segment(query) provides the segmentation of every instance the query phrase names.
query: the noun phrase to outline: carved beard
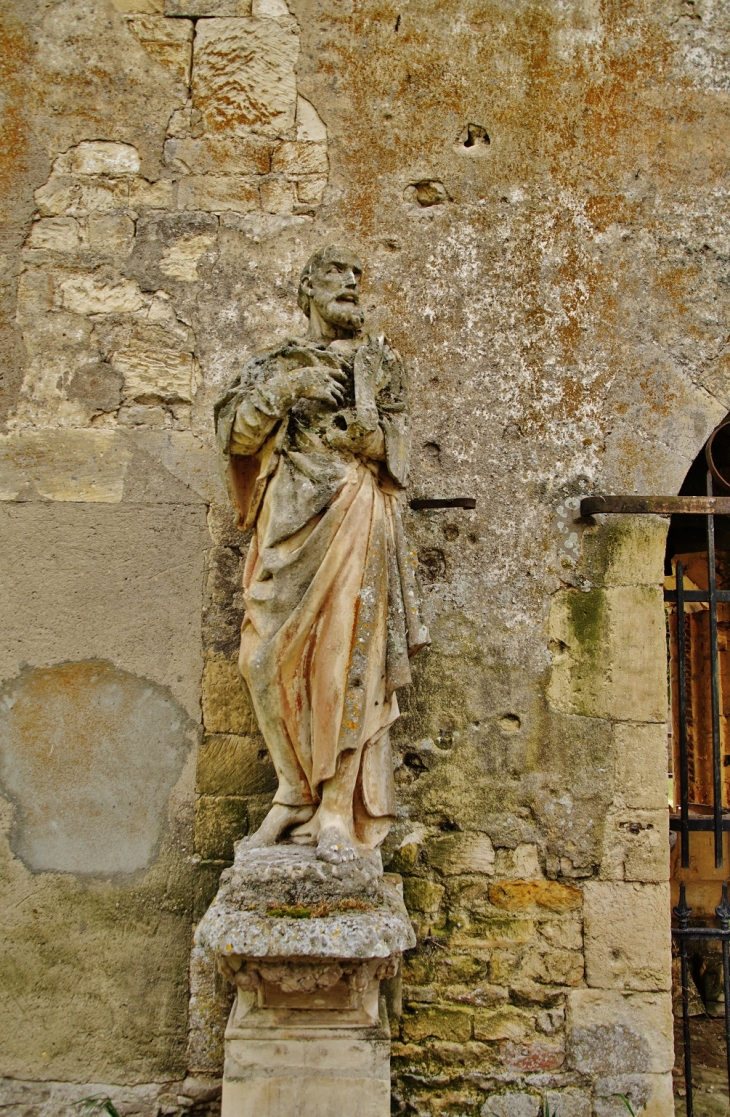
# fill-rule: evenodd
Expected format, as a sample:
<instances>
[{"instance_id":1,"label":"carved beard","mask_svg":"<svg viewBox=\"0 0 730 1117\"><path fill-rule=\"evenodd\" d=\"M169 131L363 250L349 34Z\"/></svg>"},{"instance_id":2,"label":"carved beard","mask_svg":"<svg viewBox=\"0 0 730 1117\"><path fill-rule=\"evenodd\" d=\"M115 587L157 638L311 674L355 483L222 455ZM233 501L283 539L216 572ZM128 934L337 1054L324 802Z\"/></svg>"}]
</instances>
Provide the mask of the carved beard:
<instances>
[{"instance_id":1,"label":"carved beard","mask_svg":"<svg viewBox=\"0 0 730 1117\"><path fill-rule=\"evenodd\" d=\"M346 301L340 302L334 297L323 307L318 307L324 319L335 328L349 330L355 332L362 327L364 316L362 311L356 304Z\"/></svg>"}]
</instances>

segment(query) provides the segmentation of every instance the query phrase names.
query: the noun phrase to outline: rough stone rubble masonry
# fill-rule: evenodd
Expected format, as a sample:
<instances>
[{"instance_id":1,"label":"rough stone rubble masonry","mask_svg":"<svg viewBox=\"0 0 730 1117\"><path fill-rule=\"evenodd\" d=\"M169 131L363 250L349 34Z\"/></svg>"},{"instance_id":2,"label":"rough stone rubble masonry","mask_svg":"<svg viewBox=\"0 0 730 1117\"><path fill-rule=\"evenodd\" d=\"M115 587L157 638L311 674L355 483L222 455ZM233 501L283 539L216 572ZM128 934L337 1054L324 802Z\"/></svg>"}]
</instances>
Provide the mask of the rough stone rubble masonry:
<instances>
[{"instance_id":1,"label":"rough stone rubble masonry","mask_svg":"<svg viewBox=\"0 0 730 1117\"><path fill-rule=\"evenodd\" d=\"M3 6L0 295L2 329L0 782L3 832L0 854L0 1095L7 1114L56 1117L87 1093L108 1091L123 1114L202 1112L214 1102L227 1000L205 957L190 956L191 930L210 900L236 839L263 816L274 776L235 671L243 539L233 525L213 458L211 404L252 353L304 328L296 307L297 272L312 250L334 239L353 245L367 264L365 302L372 328L391 337L411 367L414 436L410 496L475 496L476 509L407 513L434 645L419 662L396 736L400 814L384 852L389 871L400 873L420 942L390 992L395 1110L407 1112L536 1117L543 1097L563 1117L617 1117L623 1092L649 1117L672 1112L664 620L661 595L665 523L650 519L575 523L578 498L590 492L674 493L706 437L730 406L727 159L730 14L717 0L540 3L518 0L8 0Z\"/></svg>"}]
</instances>

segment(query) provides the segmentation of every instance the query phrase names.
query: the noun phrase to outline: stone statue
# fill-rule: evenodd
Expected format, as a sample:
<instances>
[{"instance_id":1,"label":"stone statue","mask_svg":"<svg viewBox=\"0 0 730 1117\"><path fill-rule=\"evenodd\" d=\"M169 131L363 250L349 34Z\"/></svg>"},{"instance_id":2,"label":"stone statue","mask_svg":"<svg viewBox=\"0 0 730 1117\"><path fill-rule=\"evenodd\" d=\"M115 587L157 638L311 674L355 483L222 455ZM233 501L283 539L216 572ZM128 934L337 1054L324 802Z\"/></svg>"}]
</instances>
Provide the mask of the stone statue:
<instances>
[{"instance_id":1,"label":"stone statue","mask_svg":"<svg viewBox=\"0 0 730 1117\"><path fill-rule=\"evenodd\" d=\"M215 406L216 429L230 490L243 530L254 529L243 577L245 610L238 663L280 782L272 807L259 829L244 842L250 848L272 845L288 836L294 843L317 846L316 858L334 864L355 859L359 851L376 849L387 834L396 810L389 728L399 715L396 690L410 683L409 658L429 641L418 613L414 575L415 559L404 538L400 505L407 478L410 422L405 364L384 338L365 334L359 300L363 265L352 251L333 244L312 256L301 274L297 303L309 320L306 340L291 340L248 361L236 383Z\"/></svg>"}]
</instances>

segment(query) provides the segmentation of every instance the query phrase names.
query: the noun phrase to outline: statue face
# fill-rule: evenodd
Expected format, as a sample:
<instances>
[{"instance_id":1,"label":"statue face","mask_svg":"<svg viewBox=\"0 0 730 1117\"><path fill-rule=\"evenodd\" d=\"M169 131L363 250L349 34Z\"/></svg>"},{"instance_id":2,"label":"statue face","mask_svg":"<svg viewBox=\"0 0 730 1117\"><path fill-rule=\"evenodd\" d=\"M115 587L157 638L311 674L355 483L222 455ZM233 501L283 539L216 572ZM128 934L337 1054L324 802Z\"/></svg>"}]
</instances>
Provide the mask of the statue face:
<instances>
[{"instance_id":1,"label":"statue face","mask_svg":"<svg viewBox=\"0 0 730 1117\"><path fill-rule=\"evenodd\" d=\"M338 248L330 251L322 262L313 270L310 280L310 307L314 306L322 319L333 327L354 332L361 328L363 321L363 314L359 306L360 285L362 276L362 265L357 256L347 250Z\"/></svg>"}]
</instances>

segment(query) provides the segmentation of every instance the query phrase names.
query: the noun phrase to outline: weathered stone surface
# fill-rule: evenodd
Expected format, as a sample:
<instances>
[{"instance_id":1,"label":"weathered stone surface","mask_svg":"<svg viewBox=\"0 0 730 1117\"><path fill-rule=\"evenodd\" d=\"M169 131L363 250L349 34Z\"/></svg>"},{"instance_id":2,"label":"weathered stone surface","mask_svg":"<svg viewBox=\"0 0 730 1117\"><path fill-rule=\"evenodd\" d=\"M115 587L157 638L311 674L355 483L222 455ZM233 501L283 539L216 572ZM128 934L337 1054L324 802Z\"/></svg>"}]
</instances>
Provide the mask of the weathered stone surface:
<instances>
[{"instance_id":1,"label":"weathered stone surface","mask_svg":"<svg viewBox=\"0 0 730 1117\"><path fill-rule=\"evenodd\" d=\"M224 132L241 135L250 130L274 137L283 135L294 128L297 96L294 68L299 48L295 25L284 26L270 19L211 19L201 22L196 33L192 90L194 106L201 112L206 131L213 134Z\"/></svg>"},{"instance_id":2,"label":"weathered stone surface","mask_svg":"<svg viewBox=\"0 0 730 1117\"><path fill-rule=\"evenodd\" d=\"M193 31L193 21L178 19L174 20L166 19L160 15L144 15L128 19L128 26L150 57L170 71L177 80L187 85L190 79L190 71L192 55Z\"/></svg>"},{"instance_id":3,"label":"weathered stone surface","mask_svg":"<svg viewBox=\"0 0 730 1117\"><path fill-rule=\"evenodd\" d=\"M671 979L670 956L670 909L668 884L615 883L592 881L584 884L584 902L586 973L588 985L605 989L661 990L670 988Z\"/></svg>"},{"instance_id":4,"label":"weathered stone surface","mask_svg":"<svg viewBox=\"0 0 730 1117\"><path fill-rule=\"evenodd\" d=\"M199 176L191 175L180 182L178 188L178 205L181 210L203 210L218 213L225 211L244 213L257 209L259 205L259 190L257 184L239 175L213 175Z\"/></svg>"},{"instance_id":5,"label":"weathered stone surface","mask_svg":"<svg viewBox=\"0 0 730 1117\"><path fill-rule=\"evenodd\" d=\"M665 809L654 811L631 811L613 810L609 814L604 835L604 848L601 866L602 879L651 882L657 883L669 880L669 826L668 813Z\"/></svg>"},{"instance_id":6,"label":"weathered stone surface","mask_svg":"<svg viewBox=\"0 0 730 1117\"><path fill-rule=\"evenodd\" d=\"M628 808L648 810L665 810L667 802L667 740L666 729L663 724L641 724L617 723L615 727L615 791L617 802Z\"/></svg>"},{"instance_id":7,"label":"weathered stone surface","mask_svg":"<svg viewBox=\"0 0 730 1117\"><path fill-rule=\"evenodd\" d=\"M482 1117L531 1117L538 1117L541 1106L541 1101L538 1095L515 1092L494 1096L485 1102L481 1110Z\"/></svg>"},{"instance_id":8,"label":"weathered stone surface","mask_svg":"<svg viewBox=\"0 0 730 1117\"><path fill-rule=\"evenodd\" d=\"M233 868L222 875L220 892L197 928L196 939L200 946L223 955L263 958L336 958L353 959L384 958L415 945L415 938L399 893L382 878L378 853L336 866L317 859L315 848L281 845L260 849L248 848L240 845Z\"/></svg>"},{"instance_id":9,"label":"weathered stone surface","mask_svg":"<svg viewBox=\"0 0 730 1117\"><path fill-rule=\"evenodd\" d=\"M402 1034L405 1040L418 1041L425 1039L434 1038L463 1043L470 1039L472 1034L472 1015L468 1010L452 1006L424 1006L414 1007L404 1015L401 1027Z\"/></svg>"},{"instance_id":10,"label":"weathered stone surface","mask_svg":"<svg viewBox=\"0 0 730 1117\"><path fill-rule=\"evenodd\" d=\"M248 805L246 799L230 795L217 796L204 794L197 799L195 811L195 850L200 857L207 860L232 861L234 853L234 844L247 832L248 816Z\"/></svg>"},{"instance_id":11,"label":"weathered stone surface","mask_svg":"<svg viewBox=\"0 0 730 1117\"><path fill-rule=\"evenodd\" d=\"M206 660L203 679L203 712L206 729L213 733L230 733L246 736L257 733L258 729L244 684L240 676L236 659L225 659L216 657Z\"/></svg>"},{"instance_id":12,"label":"weathered stone surface","mask_svg":"<svg viewBox=\"0 0 730 1117\"><path fill-rule=\"evenodd\" d=\"M69 638L59 657L82 658L85 621L96 653L156 682L154 658L129 615L133 588L162 638L160 657L167 684L187 691L186 708L196 715L198 658L188 652L200 584L192 576L159 593L204 540L162 531L194 493L150 451L147 477L107 423L163 440L186 421L196 475L210 436L210 401L252 353L303 327L293 305L299 263L330 236L358 238L372 277L365 301L410 363L414 425L412 496L472 495L477 508L405 513L421 553L426 605L436 638L427 663L419 664L396 748L403 837L423 825L409 872L437 875L423 860L427 839L455 833L488 834L496 850L494 879L576 885L596 874L655 876L659 860L630 829L633 813L664 810L661 723L635 728L650 713L644 663L622 659L632 674L615 703L603 687L615 661L600 648L604 637L547 641L546 612L562 592L660 586L664 523L618 517L577 523L577 502L586 492L675 492L709 432L730 406L726 333L727 183L721 152L727 129L727 22L722 5L638 2L625 7L441 4L389 13L379 3L297 2L297 108L284 137L268 131L255 151L225 130L212 134L174 72L152 57L131 22L162 15L162 0L37 5L8 0L3 9L2 310L3 415L30 432L24 445L13 431L4 460L18 516L48 515L47 502L61 496L65 513L86 496L122 518L123 532L107 518L13 525L40 564L22 584L22 623L9 610L10 675L20 660L42 665L47 641ZM15 954L33 975L2 1041L14 1073L119 1082L144 1073L154 1049L156 1074L171 1078L164 1037L184 1031L183 1013L151 1020L144 987L172 989L170 1004L183 1004L187 915L149 932L149 912L184 907L187 884L128 911L129 890L116 891L124 917L105 923L85 891L79 900L41 873L31 887L50 889L47 904L26 900L28 876L16 876L2 910L28 922L11 925ZM192 403L126 403L119 410L119 374L108 377L110 353L126 349L147 309L72 312L53 300L73 268L108 289L133 278L145 297L164 290L195 336L173 345L134 335L134 343L197 354L203 380ZM555 992L537 980L520 986L520 953L542 959L548 909L535 905L517 943L492 919L449 885L416 958L433 969L416 983L440 993L448 977L433 959L449 950L477 963L503 950L504 989ZM317 120L328 124L332 182L315 217L326 176L264 183L267 213L177 211L179 177L268 175L268 152L277 142L321 143ZM522 1044L487 1055L432 1053L414 1040L397 1090L405 1104L425 1113L448 1092L430 1076L449 1057L455 1111L477 1111L458 1058L515 1069L510 1089L524 1093L528 1064L557 1055ZM50 165L76 145L101 142L135 147L141 170L114 178ZM171 32L196 17L285 21L282 5L225 0L168 0ZM125 541L154 538L146 509L140 532L125 507L135 493L142 506L160 499L151 565L163 576L137 565ZM644 626L634 593L606 598L624 610L648 660L662 623ZM206 648L228 660L239 619L233 599ZM545 708L546 670L575 653L556 711ZM539 847L538 870L507 861L519 842ZM180 882L192 847L188 834L164 872ZM551 952L575 951L574 919L548 942ZM73 583L52 563L94 551ZM151 245L149 220L189 220ZM42 986L46 997L43 1041L30 989ZM76 993L61 1012L53 990L60 980ZM223 80L217 120L236 115ZM24 551L7 550L12 588ZM630 824L625 843L612 843L613 822ZM54 232L31 219L75 220ZM109 623L119 596L125 606L122 626ZM303 97L318 114L307 135ZM226 74L238 94L239 57ZM199 488L211 491L210 476L200 464ZM102 948L106 967L89 969ZM607 1113L618 1101L595 1097Z\"/></svg>"},{"instance_id":13,"label":"weathered stone surface","mask_svg":"<svg viewBox=\"0 0 730 1117\"><path fill-rule=\"evenodd\" d=\"M491 839L485 834L457 834L443 835L429 842L427 847L429 863L445 874L474 873L494 875L495 854Z\"/></svg>"},{"instance_id":14,"label":"weathered stone surface","mask_svg":"<svg viewBox=\"0 0 730 1117\"><path fill-rule=\"evenodd\" d=\"M604 590L594 589L587 592L567 591L555 596L550 617L553 668L549 691L550 702L556 709L571 713L633 721L662 722L666 720L666 653L664 643L664 614L661 590L647 586L615 586Z\"/></svg>"},{"instance_id":15,"label":"weathered stone surface","mask_svg":"<svg viewBox=\"0 0 730 1117\"><path fill-rule=\"evenodd\" d=\"M486 1041L524 1039L534 1028L534 1017L513 1006L504 1006L493 1009L485 1009L479 1008L475 1011L473 1021L474 1039Z\"/></svg>"},{"instance_id":16,"label":"weathered stone surface","mask_svg":"<svg viewBox=\"0 0 730 1117\"><path fill-rule=\"evenodd\" d=\"M261 736L244 737L227 734L206 736L199 752L196 776L196 790L203 795L229 795L240 796L271 793L276 789L275 773Z\"/></svg>"},{"instance_id":17,"label":"weathered stone surface","mask_svg":"<svg viewBox=\"0 0 730 1117\"><path fill-rule=\"evenodd\" d=\"M597 1117L618 1117L621 1111L615 1107L620 1105L624 1113L628 1111L619 1095L626 1097L636 1112L651 1117L662 1117L673 1113L675 1101L672 1088L672 1081L668 1076L653 1074L626 1074L597 1079L595 1086L597 1095L594 1111Z\"/></svg>"},{"instance_id":18,"label":"weathered stone surface","mask_svg":"<svg viewBox=\"0 0 730 1117\"><path fill-rule=\"evenodd\" d=\"M568 1039L569 1065L582 1073L594 1075L660 1074L669 1072L673 1064L673 1030L670 993L622 994L612 990L574 990L568 996Z\"/></svg>"},{"instance_id":19,"label":"weathered stone surface","mask_svg":"<svg viewBox=\"0 0 730 1117\"><path fill-rule=\"evenodd\" d=\"M212 174L217 175L235 175L268 174L271 168L272 141L253 133L240 136L206 135L197 137L187 136L167 140L165 147L166 160L173 166L181 166L187 172L198 175Z\"/></svg>"},{"instance_id":20,"label":"weathered stone surface","mask_svg":"<svg viewBox=\"0 0 730 1117\"><path fill-rule=\"evenodd\" d=\"M496 884L490 887L489 894L490 900L495 906L509 910L532 910L536 907L556 912L574 911L582 907L583 897L581 890L573 886L562 884L555 881L518 881Z\"/></svg>"}]
</instances>

